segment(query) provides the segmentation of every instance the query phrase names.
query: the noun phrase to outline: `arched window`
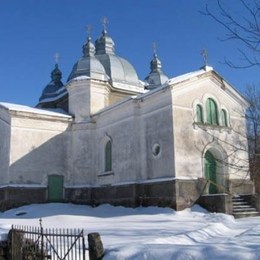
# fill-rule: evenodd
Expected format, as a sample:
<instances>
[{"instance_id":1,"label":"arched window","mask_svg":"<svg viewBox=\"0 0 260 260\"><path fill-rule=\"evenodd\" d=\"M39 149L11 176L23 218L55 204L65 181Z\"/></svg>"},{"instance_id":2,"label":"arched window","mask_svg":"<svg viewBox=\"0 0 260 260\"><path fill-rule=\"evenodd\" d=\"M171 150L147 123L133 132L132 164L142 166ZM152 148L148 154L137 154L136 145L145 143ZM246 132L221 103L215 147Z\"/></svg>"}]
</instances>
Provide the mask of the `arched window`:
<instances>
[{"instance_id":1,"label":"arched window","mask_svg":"<svg viewBox=\"0 0 260 260\"><path fill-rule=\"evenodd\" d=\"M197 106L196 104L196 122L199 123L203 123L203 111L202 106L198 104Z\"/></svg>"},{"instance_id":2,"label":"arched window","mask_svg":"<svg viewBox=\"0 0 260 260\"><path fill-rule=\"evenodd\" d=\"M112 171L112 145L111 140L108 140L105 146L105 172Z\"/></svg>"},{"instance_id":3,"label":"arched window","mask_svg":"<svg viewBox=\"0 0 260 260\"><path fill-rule=\"evenodd\" d=\"M217 105L215 101L213 99L209 98L207 101L207 123L210 124L214 125L218 125L218 110Z\"/></svg>"},{"instance_id":4,"label":"arched window","mask_svg":"<svg viewBox=\"0 0 260 260\"><path fill-rule=\"evenodd\" d=\"M221 112L221 120L222 126L226 126L227 128L228 125L227 114L226 110L222 109Z\"/></svg>"}]
</instances>

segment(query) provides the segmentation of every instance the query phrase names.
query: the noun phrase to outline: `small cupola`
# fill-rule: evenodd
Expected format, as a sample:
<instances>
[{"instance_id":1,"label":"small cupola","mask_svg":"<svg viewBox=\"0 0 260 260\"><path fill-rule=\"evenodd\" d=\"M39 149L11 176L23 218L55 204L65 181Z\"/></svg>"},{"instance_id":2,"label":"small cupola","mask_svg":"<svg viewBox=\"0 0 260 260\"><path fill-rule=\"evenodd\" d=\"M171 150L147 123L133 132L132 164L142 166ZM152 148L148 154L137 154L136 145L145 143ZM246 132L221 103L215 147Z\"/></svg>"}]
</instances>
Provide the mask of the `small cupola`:
<instances>
[{"instance_id":1,"label":"small cupola","mask_svg":"<svg viewBox=\"0 0 260 260\"><path fill-rule=\"evenodd\" d=\"M51 80L49 84L45 87L40 98L39 99L39 103L43 103L55 101L57 98L66 93L66 89L65 89L63 84L61 80L62 78L62 73L59 68L57 63L56 62L54 70L51 73Z\"/></svg>"},{"instance_id":2,"label":"small cupola","mask_svg":"<svg viewBox=\"0 0 260 260\"><path fill-rule=\"evenodd\" d=\"M96 53L97 55L102 54L115 54L115 44L113 40L108 34L107 30L104 28L100 37L95 41Z\"/></svg>"},{"instance_id":3,"label":"small cupola","mask_svg":"<svg viewBox=\"0 0 260 260\"><path fill-rule=\"evenodd\" d=\"M161 61L160 61L156 52L155 47L154 48L154 52L152 61L150 63L150 70L151 70L149 74L145 79L145 81L147 84L146 89L153 89L159 87L165 83L168 79L168 78L164 73L162 70L162 66Z\"/></svg>"},{"instance_id":4,"label":"small cupola","mask_svg":"<svg viewBox=\"0 0 260 260\"><path fill-rule=\"evenodd\" d=\"M82 48L83 50L83 57L93 57L95 53L95 47L91 40L91 39L90 35L87 40L86 44L84 44Z\"/></svg>"},{"instance_id":5,"label":"small cupola","mask_svg":"<svg viewBox=\"0 0 260 260\"><path fill-rule=\"evenodd\" d=\"M113 40L108 34L107 29L108 20L105 16L102 20L103 29L101 35L95 42L96 51L96 55L105 54L115 54L115 44Z\"/></svg>"}]
</instances>

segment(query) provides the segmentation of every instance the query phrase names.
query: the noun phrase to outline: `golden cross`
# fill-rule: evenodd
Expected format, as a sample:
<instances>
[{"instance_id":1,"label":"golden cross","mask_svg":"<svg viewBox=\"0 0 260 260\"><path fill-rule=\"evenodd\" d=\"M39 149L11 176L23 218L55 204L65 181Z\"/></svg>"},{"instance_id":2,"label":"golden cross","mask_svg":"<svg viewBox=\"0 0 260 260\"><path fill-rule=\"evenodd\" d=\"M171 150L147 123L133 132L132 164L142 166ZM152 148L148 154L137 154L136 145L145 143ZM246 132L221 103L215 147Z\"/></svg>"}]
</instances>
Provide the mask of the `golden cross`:
<instances>
[{"instance_id":1,"label":"golden cross","mask_svg":"<svg viewBox=\"0 0 260 260\"><path fill-rule=\"evenodd\" d=\"M208 53L206 49L204 49L206 48L202 49L201 54L203 56L204 64L206 67L208 63Z\"/></svg>"},{"instance_id":2,"label":"golden cross","mask_svg":"<svg viewBox=\"0 0 260 260\"><path fill-rule=\"evenodd\" d=\"M107 26L109 22L107 18L108 17L103 17L101 20L103 27L104 30L108 29L107 28Z\"/></svg>"},{"instance_id":3,"label":"golden cross","mask_svg":"<svg viewBox=\"0 0 260 260\"><path fill-rule=\"evenodd\" d=\"M156 54L157 54L157 46L155 42L152 43L153 53Z\"/></svg>"},{"instance_id":4,"label":"golden cross","mask_svg":"<svg viewBox=\"0 0 260 260\"><path fill-rule=\"evenodd\" d=\"M60 56L59 53L55 53L54 58L56 64L58 64Z\"/></svg>"},{"instance_id":5,"label":"golden cross","mask_svg":"<svg viewBox=\"0 0 260 260\"><path fill-rule=\"evenodd\" d=\"M89 38L90 36L91 38L92 30L93 29L91 25L87 25L86 28Z\"/></svg>"}]
</instances>

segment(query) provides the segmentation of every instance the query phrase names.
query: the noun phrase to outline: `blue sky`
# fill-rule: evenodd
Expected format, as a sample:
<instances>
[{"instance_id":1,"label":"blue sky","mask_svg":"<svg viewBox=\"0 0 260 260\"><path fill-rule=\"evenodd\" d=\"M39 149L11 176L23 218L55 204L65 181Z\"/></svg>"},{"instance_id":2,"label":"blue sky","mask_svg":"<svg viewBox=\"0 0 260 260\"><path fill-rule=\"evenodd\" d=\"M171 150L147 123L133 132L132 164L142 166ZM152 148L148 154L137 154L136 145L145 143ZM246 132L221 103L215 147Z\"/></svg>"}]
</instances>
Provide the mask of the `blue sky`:
<instances>
[{"instance_id":1,"label":"blue sky","mask_svg":"<svg viewBox=\"0 0 260 260\"><path fill-rule=\"evenodd\" d=\"M214 0L183 0L179 1L169 0L24 0L0 0L0 30L1 34L0 49L0 101L13 103L24 104L32 106L36 105L43 89L50 80L50 74L55 65L54 56L55 52L60 54L59 66L63 74L63 82L65 83L74 63L82 56L82 46L87 39L86 25L90 24L93 28L92 37L93 41L100 36L102 29L101 18L105 16L109 19L108 30L116 45L116 53L130 61L136 69L140 79L144 79L148 75L153 52L151 43L156 42L158 56L162 62L164 73L171 77L199 69L203 64L201 53L202 48L207 48L209 64L229 82L243 92L246 85L251 83L260 84L259 73L257 69L238 70L232 69L223 64L224 57L239 62L239 53L235 50L239 47L238 42L220 41L226 36L223 28L208 17L201 15L199 11L204 9L207 2L212 10L216 7ZM236 4L237 0L228 0L230 5L238 15L243 15L241 10Z\"/></svg>"}]
</instances>

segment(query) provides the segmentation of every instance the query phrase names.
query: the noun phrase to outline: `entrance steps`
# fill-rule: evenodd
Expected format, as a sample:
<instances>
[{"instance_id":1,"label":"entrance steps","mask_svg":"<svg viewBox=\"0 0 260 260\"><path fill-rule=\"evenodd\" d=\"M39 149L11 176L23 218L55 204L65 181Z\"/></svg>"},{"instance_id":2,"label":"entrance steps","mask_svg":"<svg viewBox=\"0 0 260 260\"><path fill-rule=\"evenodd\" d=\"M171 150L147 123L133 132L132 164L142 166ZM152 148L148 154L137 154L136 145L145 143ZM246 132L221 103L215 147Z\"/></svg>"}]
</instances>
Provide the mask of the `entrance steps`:
<instances>
[{"instance_id":1,"label":"entrance steps","mask_svg":"<svg viewBox=\"0 0 260 260\"><path fill-rule=\"evenodd\" d=\"M241 195L236 195L232 197L233 216L236 218L250 217L255 216L260 216L260 212L254 207Z\"/></svg>"}]
</instances>

